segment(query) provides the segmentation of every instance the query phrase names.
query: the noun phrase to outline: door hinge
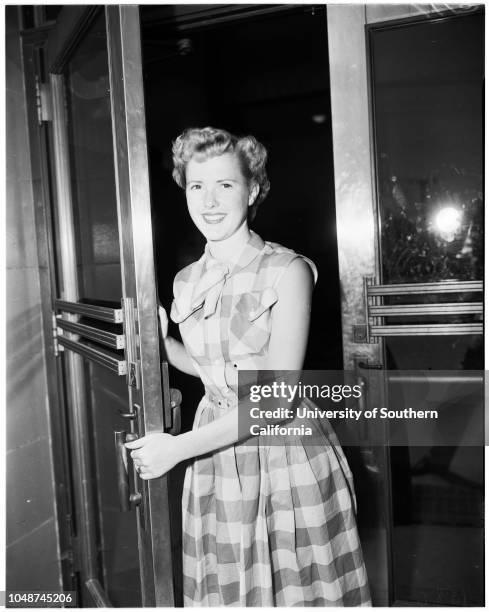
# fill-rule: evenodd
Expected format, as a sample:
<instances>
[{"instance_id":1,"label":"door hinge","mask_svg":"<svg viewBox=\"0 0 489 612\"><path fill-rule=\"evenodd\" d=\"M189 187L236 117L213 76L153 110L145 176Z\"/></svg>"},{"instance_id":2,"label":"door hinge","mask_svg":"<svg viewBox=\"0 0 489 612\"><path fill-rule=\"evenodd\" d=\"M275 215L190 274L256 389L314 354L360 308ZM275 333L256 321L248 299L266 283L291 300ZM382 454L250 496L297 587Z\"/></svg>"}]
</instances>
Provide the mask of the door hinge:
<instances>
[{"instance_id":1,"label":"door hinge","mask_svg":"<svg viewBox=\"0 0 489 612\"><path fill-rule=\"evenodd\" d=\"M140 371L139 362L129 362L128 364L127 381L129 386L136 388L140 388Z\"/></svg>"},{"instance_id":2,"label":"door hinge","mask_svg":"<svg viewBox=\"0 0 489 612\"><path fill-rule=\"evenodd\" d=\"M75 534L73 530L73 515L69 512L65 514L65 518L67 529L67 533L66 533L68 540L65 545L64 549L61 553L61 560L67 567L67 571L72 579L75 577L76 573L82 569L80 544L80 540Z\"/></svg>"},{"instance_id":3,"label":"door hinge","mask_svg":"<svg viewBox=\"0 0 489 612\"><path fill-rule=\"evenodd\" d=\"M49 85L41 82L39 77L36 74L36 80L35 84L36 88L36 103L38 119L38 124L41 125L45 121L52 121L51 91Z\"/></svg>"},{"instance_id":4,"label":"door hinge","mask_svg":"<svg viewBox=\"0 0 489 612\"><path fill-rule=\"evenodd\" d=\"M72 546L71 550L70 559L73 570L75 573L82 570L82 556L81 545L80 540L78 536L73 536L71 542Z\"/></svg>"},{"instance_id":5,"label":"door hinge","mask_svg":"<svg viewBox=\"0 0 489 612\"><path fill-rule=\"evenodd\" d=\"M63 346L59 344L58 339L58 334L62 334L62 330L58 328L58 316L53 311L52 316L52 326L53 346L53 350L55 357L59 356L60 352L64 350Z\"/></svg>"},{"instance_id":6,"label":"door hinge","mask_svg":"<svg viewBox=\"0 0 489 612\"><path fill-rule=\"evenodd\" d=\"M140 389L140 363L137 357L138 350L137 349L138 342L137 325L137 311L135 305L135 300L132 298L122 298L121 302L123 314L123 327L126 341L125 344L125 354L127 365L127 384L134 388Z\"/></svg>"},{"instance_id":7,"label":"door hinge","mask_svg":"<svg viewBox=\"0 0 489 612\"><path fill-rule=\"evenodd\" d=\"M353 343L367 343L368 335L368 325L353 325Z\"/></svg>"}]
</instances>

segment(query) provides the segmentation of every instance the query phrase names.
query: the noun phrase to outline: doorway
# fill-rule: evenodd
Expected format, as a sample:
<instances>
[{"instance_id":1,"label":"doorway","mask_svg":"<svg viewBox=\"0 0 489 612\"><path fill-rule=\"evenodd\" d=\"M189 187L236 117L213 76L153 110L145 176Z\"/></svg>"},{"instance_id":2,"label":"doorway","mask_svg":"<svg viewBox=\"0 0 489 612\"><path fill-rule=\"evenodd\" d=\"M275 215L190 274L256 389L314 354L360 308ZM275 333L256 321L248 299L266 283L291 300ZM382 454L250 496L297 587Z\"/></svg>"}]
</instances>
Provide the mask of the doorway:
<instances>
[{"instance_id":1,"label":"doorway","mask_svg":"<svg viewBox=\"0 0 489 612\"><path fill-rule=\"evenodd\" d=\"M343 361L341 334L341 305L338 273L329 79L326 7L279 8L275 12L259 15L209 19L183 23L175 16L165 16L169 8L141 7L143 66L155 252L159 299L168 311L171 304L173 278L180 269L199 258L204 248L204 240L188 216L184 194L172 179L171 143L185 128L211 125L238 134L252 134L267 147L269 158L267 166L272 189L251 227L264 239L279 243L311 258L319 268L319 279L313 295L312 318L305 369L341 370ZM174 526L174 571L176 586L180 581L180 554L181 494L185 465L179 465L169 475L171 491L171 519ZM201 382L173 370L171 380L183 391L182 430L191 429L195 410L203 392ZM170 334L179 336L175 325Z\"/></svg>"},{"instance_id":2,"label":"doorway","mask_svg":"<svg viewBox=\"0 0 489 612\"><path fill-rule=\"evenodd\" d=\"M147 132L150 161L156 260L160 300L170 305L173 276L177 271L200 256L203 250L203 241L188 216L184 196L171 177L171 142L186 127L212 125L240 134L251 133L264 143L269 152L268 171L272 188L254 223L254 228L264 239L280 243L310 257L319 267L319 280L314 295L313 319L307 365L311 369L342 369L339 287L335 225L334 186L326 18L326 7L280 10L276 14L210 25L206 23L182 31L175 23L158 24L152 7L142 7L141 14Z\"/></svg>"}]
</instances>

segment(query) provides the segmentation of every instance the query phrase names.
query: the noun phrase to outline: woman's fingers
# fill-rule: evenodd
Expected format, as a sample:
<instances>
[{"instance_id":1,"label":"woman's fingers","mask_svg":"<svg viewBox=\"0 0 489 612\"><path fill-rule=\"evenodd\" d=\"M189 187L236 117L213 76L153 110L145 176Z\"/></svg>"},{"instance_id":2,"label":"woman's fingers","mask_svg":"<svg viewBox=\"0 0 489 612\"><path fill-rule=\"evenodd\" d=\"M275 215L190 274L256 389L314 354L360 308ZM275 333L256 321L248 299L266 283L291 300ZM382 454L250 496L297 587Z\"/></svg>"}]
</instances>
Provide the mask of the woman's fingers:
<instances>
[{"instance_id":1,"label":"woman's fingers","mask_svg":"<svg viewBox=\"0 0 489 612\"><path fill-rule=\"evenodd\" d=\"M161 306L158 306L158 311L160 322L161 331L163 338L166 338L168 334L168 317L165 309Z\"/></svg>"},{"instance_id":2,"label":"woman's fingers","mask_svg":"<svg viewBox=\"0 0 489 612\"><path fill-rule=\"evenodd\" d=\"M156 478L166 473L182 460L182 458L179 453L179 446L175 438L169 434L163 433L152 433L132 442L125 443L126 448L131 449L130 455L133 460L135 468L141 478L146 479Z\"/></svg>"},{"instance_id":3,"label":"woman's fingers","mask_svg":"<svg viewBox=\"0 0 489 612\"><path fill-rule=\"evenodd\" d=\"M148 437L144 436L142 437L132 441L128 442L125 443L125 447L129 449L135 449L142 448L147 442L147 438Z\"/></svg>"}]
</instances>

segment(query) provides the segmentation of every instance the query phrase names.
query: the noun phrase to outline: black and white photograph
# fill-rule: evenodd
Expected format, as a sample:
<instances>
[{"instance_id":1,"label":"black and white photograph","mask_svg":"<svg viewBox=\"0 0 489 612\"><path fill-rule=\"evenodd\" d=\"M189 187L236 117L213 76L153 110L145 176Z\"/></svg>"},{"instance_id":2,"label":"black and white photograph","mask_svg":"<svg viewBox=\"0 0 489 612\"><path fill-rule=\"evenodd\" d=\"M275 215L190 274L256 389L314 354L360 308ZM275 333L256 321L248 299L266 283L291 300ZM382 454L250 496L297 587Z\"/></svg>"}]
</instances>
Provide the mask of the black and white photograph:
<instances>
[{"instance_id":1,"label":"black and white photograph","mask_svg":"<svg viewBox=\"0 0 489 612\"><path fill-rule=\"evenodd\" d=\"M484 206L484 118L485 7L484 3L368 3L297 3L3 4L5 44L5 314L6 338L5 449L5 567L0 606L26 608L258 607L485 607Z\"/></svg>"}]
</instances>

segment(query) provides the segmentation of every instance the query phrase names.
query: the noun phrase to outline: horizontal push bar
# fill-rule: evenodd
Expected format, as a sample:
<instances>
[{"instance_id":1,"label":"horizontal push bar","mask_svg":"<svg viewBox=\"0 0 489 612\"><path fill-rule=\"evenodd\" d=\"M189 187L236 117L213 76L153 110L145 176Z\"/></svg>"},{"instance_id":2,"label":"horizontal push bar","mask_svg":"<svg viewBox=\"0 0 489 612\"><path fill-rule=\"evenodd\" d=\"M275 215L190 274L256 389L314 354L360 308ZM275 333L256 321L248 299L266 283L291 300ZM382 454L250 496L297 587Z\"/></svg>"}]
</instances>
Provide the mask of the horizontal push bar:
<instances>
[{"instance_id":1,"label":"horizontal push bar","mask_svg":"<svg viewBox=\"0 0 489 612\"><path fill-rule=\"evenodd\" d=\"M483 281L437 281L439 282L423 283L395 284L383 285L367 285L367 290L368 296L407 295L414 295L440 293L455 293L482 292L483 288Z\"/></svg>"},{"instance_id":2,"label":"horizontal push bar","mask_svg":"<svg viewBox=\"0 0 489 612\"><path fill-rule=\"evenodd\" d=\"M395 325L370 325L370 335L379 337L394 336L414 336L437 335L458 335L483 334L483 323L454 323L452 324L417 324Z\"/></svg>"},{"instance_id":3,"label":"horizontal push bar","mask_svg":"<svg viewBox=\"0 0 489 612\"><path fill-rule=\"evenodd\" d=\"M442 315L469 314L483 314L483 306L482 302L463 302L459 303L418 304L388 305L369 305L369 314L372 316L397 316Z\"/></svg>"},{"instance_id":4,"label":"horizontal push bar","mask_svg":"<svg viewBox=\"0 0 489 612\"><path fill-rule=\"evenodd\" d=\"M106 331L99 328L69 321L61 319L57 319L57 326L62 329L95 341L115 349L123 349L125 345L125 338L124 334L118 334Z\"/></svg>"},{"instance_id":5,"label":"horizontal push bar","mask_svg":"<svg viewBox=\"0 0 489 612\"><path fill-rule=\"evenodd\" d=\"M117 375L122 376L127 374L127 364L126 360L115 355L111 355L104 351L80 342L68 339L61 335L57 337L58 344L69 350L77 353L92 361L101 365L116 373Z\"/></svg>"},{"instance_id":6,"label":"horizontal push bar","mask_svg":"<svg viewBox=\"0 0 489 612\"><path fill-rule=\"evenodd\" d=\"M77 302L70 302L62 300L55 300L55 306L56 310L80 315L112 323L123 323L123 314L121 308L117 309L90 304L88 304Z\"/></svg>"}]
</instances>

